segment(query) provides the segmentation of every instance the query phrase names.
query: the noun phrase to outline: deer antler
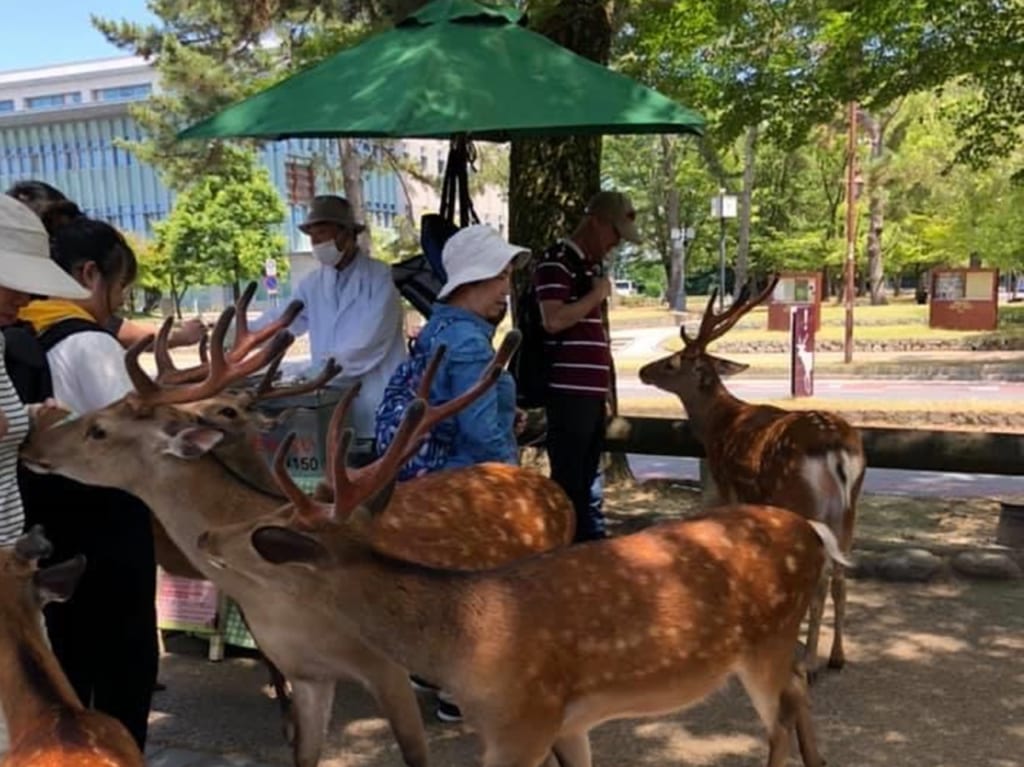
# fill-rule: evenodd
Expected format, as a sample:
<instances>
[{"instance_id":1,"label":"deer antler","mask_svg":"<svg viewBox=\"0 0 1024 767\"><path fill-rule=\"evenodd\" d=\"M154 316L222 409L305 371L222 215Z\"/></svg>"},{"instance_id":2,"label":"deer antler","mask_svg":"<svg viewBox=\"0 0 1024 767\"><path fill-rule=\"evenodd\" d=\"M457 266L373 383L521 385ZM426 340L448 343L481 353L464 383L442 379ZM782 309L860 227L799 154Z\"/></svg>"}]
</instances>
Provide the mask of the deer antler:
<instances>
[{"instance_id":1,"label":"deer antler","mask_svg":"<svg viewBox=\"0 0 1024 767\"><path fill-rule=\"evenodd\" d=\"M315 378L293 385L276 387L272 384L277 376L279 367L283 358L283 354L275 358L255 389L243 395L245 407L257 401L265 401L282 398L301 395L321 389L331 380L341 373L342 367L333 358L329 358L321 371Z\"/></svg>"},{"instance_id":2,"label":"deer antler","mask_svg":"<svg viewBox=\"0 0 1024 767\"><path fill-rule=\"evenodd\" d=\"M227 357L233 362L241 361L256 347L261 345L280 331L289 327L304 307L302 302L297 300L291 302L277 319L259 331L253 332L249 330L247 319L248 308L257 288L256 282L250 282L234 305L236 328L234 341ZM154 354L158 372L156 381L160 384L175 385L200 382L206 377L209 369L208 347L210 337L204 336L199 345L200 364L186 369L176 369L169 352L169 336L173 318L168 318L164 322L156 338Z\"/></svg>"},{"instance_id":3,"label":"deer antler","mask_svg":"<svg viewBox=\"0 0 1024 767\"><path fill-rule=\"evenodd\" d=\"M243 379L266 365L274 358L283 354L294 339L286 330L278 330L270 342L250 356L244 359L231 359L226 355L223 344L227 330L234 316L235 307L227 307L219 318L213 332L211 354L208 372L204 381L176 387L162 387L152 380L141 367L137 358L153 339L148 337L135 344L126 354L125 361L128 373L136 389L133 399L136 406L153 406L163 404L178 404L207 398L216 394L234 382Z\"/></svg>"},{"instance_id":4,"label":"deer antler","mask_svg":"<svg viewBox=\"0 0 1024 767\"><path fill-rule=\"evenodd\" d=\"M351 429L345 429L338 434L343 418L332 418L330 433L338 439L330 445L328 454L331 460L329 475L333 475L334 486L347 488L348 492L341 494L336 493L333 506L316 501L299 488L288 472L286 462L295 436L294 432L289 433L276 450L273 465L273 474L281 490L291 503L295 513L295 523L300 527L315 528L326 522L345 516L361 503L372 497L394 479L402 462L402 449L416 431L426 412L426 403L416 398L407 408L395 437L388 449L375 463L376 471L358 485L351 483L346 462L353 433ZM354 396L354 386L342 400L337 410L344 412Z\"/></svg>"},{"instance_id":5,"label":"deer antler","mask_svg":"<svg viewBox=\"0 0 1024 767\"><path fill-rule=\"evenodd\" d=\"M749 280L742 288L734 302L726 309L718 314L713 310L718 294L717 286L712 292L695 338L691 338L687 333L684 326L680 324L680 334L685 347L703 351L710 343L726 334L744 316L755 307L764 301L773 291L780 277L777 273L770 279L766 288L751 299L752 284Z\"/></svg>"}]
</instances>

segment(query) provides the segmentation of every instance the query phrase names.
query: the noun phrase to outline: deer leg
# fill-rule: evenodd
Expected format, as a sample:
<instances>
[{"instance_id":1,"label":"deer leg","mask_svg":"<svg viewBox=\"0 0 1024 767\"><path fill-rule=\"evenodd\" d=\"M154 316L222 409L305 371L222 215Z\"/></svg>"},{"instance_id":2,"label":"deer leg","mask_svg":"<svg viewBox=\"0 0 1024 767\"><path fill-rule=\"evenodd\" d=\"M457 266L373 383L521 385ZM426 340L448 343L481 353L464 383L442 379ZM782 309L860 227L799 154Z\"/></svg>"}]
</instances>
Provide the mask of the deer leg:
<instances>
[{"instance_id":1,"label":"deer leg","mask_svg":"<svg viewBox=\"0 0 1024 767\"><path fill-rule=\"evenodd\" d=\"M803 677L793 674L787 687L783 692L780 701L780 717L787 712L792 714L793 724L796 730L798 744L803 762L806 767L822 767L826 764L818 748L816 734L811 716L807 683Z\"/></svg>"},{"instance_id":2,"label":"deer leg","mask_svg":"<svg viewBox=\"0 0 1024 767\"><path fill-rule=\"evenodd\" d=\"M574 744L569 740L560 740L556 743L557 732L553 717L544 717L544 711L538 716L524 716L515 721L494 722L487 714L486 705L471 708L474 713L483 714L483 718L478 721L470 721L470 726L474 727L483 746L482 767L577 767L576 763L563 761L563 753L556 747L561 745L568 749ZM577 753L570 750L564 755L570 757ZM588 766L589 760L580 764Z\"/></svg>"},{"instance_id":3,"label":"deer leg","mask_svg":"<svg viewBox=\"0 0 1024 767\"><path fill-rule=\"evenodd\" d=\"M846 601L846 589L844 568L840 564L835 564L832 571L831 582L831 591L834 613L834 633L833 642L828 663L828 668L837 670L842 669L845 664L845 654L843 644L843 625L845 621Z\"/></svg>"},{"instance_id":4,"label":"deer leg","mask_svg":"<svg viewBox=\"0 0 1024 767\"><path fill-rule=\"evenodd\" d=\"M592 761L589 737L587 732L570 735L565 735L556 740L553 749L557 762L556 767L592 767Z\"/></svg>"},{"instance_id":5,"label":"deer leg","mask_svg":"<svg viewBox=\"0 0 1024 767\"><path fill-rule=\"evenodd\" d=\"M290 694L287 681L283 674L269 658L261 653L262 658L268 671L270 684L273 690L282 718L284 736L288 744L294 746L296 735L296 726L294 720Z\"/></svg>"},{"instance_id":6,"label":"deer leg","mask_svg":"<svg viewBox=\"0 0 1024 767\"><path fill-rule=\"evenodd\" d=\"M409 672L383 656L366 648L355 657L348 658L353 662L352 672L354 677L360 680L374 698L388 722L397 741L405 764L409 767L425 767L428 763L428 754L422 716L413 690L409 682Z\"/></svg>"},{"instance_id":7,"label":"deer leg","mask_svg":"<svg viewBox=\"0 0 1024 767\"><path fill-rule=\"evenodd\" d=\"M813 685L819 668L818 653L818 647L820 631L829 581L829 574L827 570L823 574L817 586L809 608L808 621L808 629L804 661L806 668L808 681Z\"/></svg>"},{"instance_id":8,"label":"deer leg","mask_svg":"<svg viewBox=\"0 0 1024 767\"><path fill-rule=\"evenodd\" d=\"M335 685L334 681L310 680L298 680L292 679L292 691L293 719L296 731L293 746L294 767L316 767L320 757L334 701Z\"/></svg>"},{"instance_id":9,"label":"deer leg","mask_svg":"<svg viewBox=\"0 0 1024 767\"><path fill-rule=\"evenodd\" d=\"M738 671L738 676L768 732L769 746L768 767L786 767L791 746L791 736L795 727L806 767L823 767L823 762L818 754L807 701L806 682L793 670L792 649L798 624L790 637L782 636L757 650Z\"/></svg>"}]
</instances>

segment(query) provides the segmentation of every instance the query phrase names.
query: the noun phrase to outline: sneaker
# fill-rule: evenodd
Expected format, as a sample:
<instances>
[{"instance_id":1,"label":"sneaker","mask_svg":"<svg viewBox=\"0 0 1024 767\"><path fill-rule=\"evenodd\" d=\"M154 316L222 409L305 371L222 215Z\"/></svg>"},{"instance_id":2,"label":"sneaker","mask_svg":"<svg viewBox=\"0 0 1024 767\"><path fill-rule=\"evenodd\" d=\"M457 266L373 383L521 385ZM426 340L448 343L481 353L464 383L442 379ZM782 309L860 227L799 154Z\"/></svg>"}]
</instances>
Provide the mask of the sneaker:
<instances>
[{"instance_id":1,"label":"sneaker","mask_svg":"<svg viewBox=\"0 0 1024 767\"><path fill-rule=\"evenodd\" d=\"M415 675L410 675L409 679L412 686L417 692L423 692L436 693L439 689L437 686L433 685L422 678Z\"/></svg>"},{"instance_id":2,"label":"sneaker","mask_svg":"<svg viewBox=\"0 0 1024 767\"><path fill-rule=\"evenodd\" d=\"M462 715L460 710L446 693L439 691L437 695L438 704L435 712L438 719L443 722L448 723L458 723L462 721Z\"/></svg>"}]
</instances>

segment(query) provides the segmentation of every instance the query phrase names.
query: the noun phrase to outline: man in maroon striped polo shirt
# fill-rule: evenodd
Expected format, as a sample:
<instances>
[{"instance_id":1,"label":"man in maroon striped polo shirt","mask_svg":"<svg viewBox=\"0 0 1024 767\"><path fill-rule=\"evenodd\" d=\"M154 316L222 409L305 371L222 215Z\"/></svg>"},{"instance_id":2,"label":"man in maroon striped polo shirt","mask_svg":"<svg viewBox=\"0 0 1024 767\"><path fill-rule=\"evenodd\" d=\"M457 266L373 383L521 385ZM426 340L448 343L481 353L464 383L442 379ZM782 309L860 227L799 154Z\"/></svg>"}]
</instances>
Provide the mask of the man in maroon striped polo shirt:
<instances>
[{"instance_id":1,"label":"man in maroon striped polo shirt","mask_svg":"<svg viewBox=\"0 0 1024 767\"><path fill-rule=\"evenodd\" d=\"M586 541L605 537L605 521L599 504L591 504L591 487L597 475L604 432L612 363L610 343L601 319L601 307L611 293L611 281L603 274L603 261L609 253L623 241L639 242L633 205L624 193L602 190L588 203L585 216L572 234L546 250L534 273L534 284L546 333L548 382L546 395L547 445L552 477L566 492L574 506L577 520L576 541Z\"/></svg>"}]
</instances>

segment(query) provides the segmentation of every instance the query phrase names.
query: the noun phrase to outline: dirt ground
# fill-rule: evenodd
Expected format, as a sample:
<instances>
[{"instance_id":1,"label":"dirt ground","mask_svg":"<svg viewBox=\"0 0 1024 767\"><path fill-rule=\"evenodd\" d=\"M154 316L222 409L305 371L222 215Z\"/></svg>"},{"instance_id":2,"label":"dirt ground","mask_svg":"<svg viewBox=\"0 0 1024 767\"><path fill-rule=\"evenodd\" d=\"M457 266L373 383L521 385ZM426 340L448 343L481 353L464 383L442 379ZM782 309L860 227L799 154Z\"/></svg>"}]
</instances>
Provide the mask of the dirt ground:
<instances>
[{"instance_id":1,"label":"dirt ground","mask_svg":"<svg viewBox=\"0 0 1024 767\"><path fill-rule=\"evenodd\" d=\"M1024 767L1024 584L959 581L918 585L851 580L847 627L847 669L825 674L811 694L822 752L830 765L850 767ZM204 660L205 644L188 636L171 637L160 675L169 688L156 696L151 738L155 744L224 753L223 765L239 764L244 759L282 765L291 763L281 738L276 704L260 692L267 676L256 660L236 656L215 665ZM608 723L592 732L595 767L683 764L724 767L764 764L767 750L757 718L737 683L733 683L695 708L666 718ZM991 543L996 517L990 502L934 501L868 497L861 506L860 535L875 540L924 540L947 543ZM401 760L385 722L378 717L370 696L352 684L341 684L324 761L325 767L399 767ZM697 495L692 489L661 484L611 492L608 499L617 533L696 508ZM434 766L479 765L477 741L464 728L436 722L429 696L420 696ZM827 652L832 634L823 635L822 652Z\"/></svg>"}]
</instances>

